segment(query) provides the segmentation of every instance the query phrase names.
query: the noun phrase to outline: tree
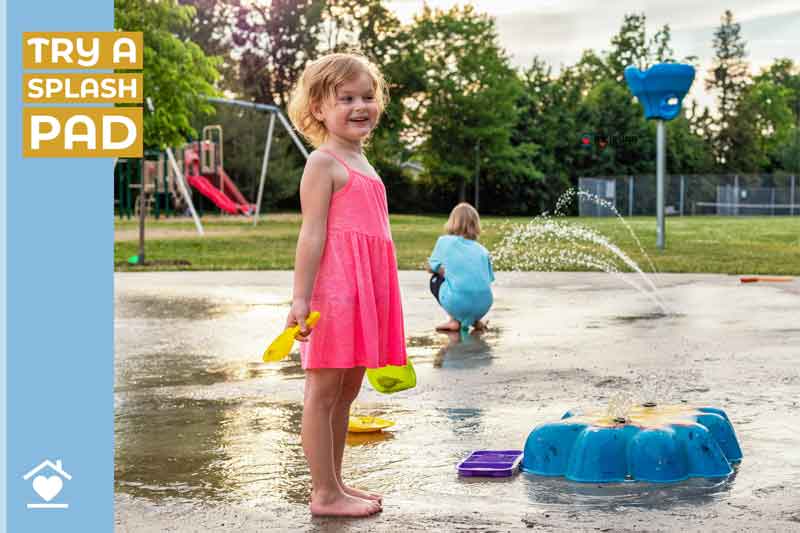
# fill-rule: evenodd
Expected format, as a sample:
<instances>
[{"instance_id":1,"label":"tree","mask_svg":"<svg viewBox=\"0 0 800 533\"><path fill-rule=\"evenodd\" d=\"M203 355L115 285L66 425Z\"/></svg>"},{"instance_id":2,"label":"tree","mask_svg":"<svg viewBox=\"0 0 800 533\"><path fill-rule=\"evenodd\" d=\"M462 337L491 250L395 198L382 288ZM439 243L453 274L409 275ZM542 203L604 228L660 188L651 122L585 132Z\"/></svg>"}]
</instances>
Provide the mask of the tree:
<instances>
[{"instance_id":1,"label":"tree","mask_svg":"<svg viewBox=\"0 0 800 533\"><path fill-rule=\"evenodd\" d=\"M672 62L697 63L697 56L686 56L679 60L675 56L675 52L671 45L671 31L670 26L666 24L656 31L652 37L648 38L646 30L646 17L643 13L639 14L625 14L620 31L611 38L611 48L602 62L605 73L604 78L612 78L624 84L624 69L630 66L635 66L641 70L645 70L655 63Z\"/></svg>"},{"instance_id":2,"label":"tree","mask_svg":"<svg viewBox=\"0 0 800 533\"><path fill-rule=\"evenodd\" d=\"M273 0L269 3L237 1L234 11L235 23L231 30L231 38L235 48L234 54L238 59L238 91L247 98L259 102L286 106L291 92L306 63L317 56L319 43L318 38L323 4L322 0Z\"/></svg>"},{"instance_id":3,"label":"tree","mask_svg":"<svg viewBox=\"0 0 800 533\"><path fill-rule=\"evenodd\" d=\"M793 115L793 124L784 135L778 135L784 139L779 141L771 157L773 166L778 169L800 175L800 65L795 64L793 60L786 58L778 58L755 78L755 82L769 81L787 90L787 104Z\"/></svg>"},{"instance_id":4,"label":"tree","mask_svg":"<svg viewBox=\"0 0 800 533\"><path fill-rule=\"evenodd\" d=\"M424 73L424 87L415 97L408 116L409 129L419 148L431 185L440 189L446 197L455 192L460 200L466 200L467 182L474 178L476 166L480 166L482 191L500 190L507 186L511 178L524 180L540 177L530 163L532 154L528 145L513 146L509 140L518 115L514 105L521 89L520 83L505 54L499 46L493 20L487 16L476 13L471 5L443 11L425 7L422 14L416 18L410 31L414 45L413 56L421 59L420 65Z\"/></svg>"},{"instance_id":5,"label":"tree","mask_svg":"<svg viewBox=\"0 0 800 533\"><path fill-rule=\"evenodd\" d=\"M324 23L321 29L320 42L326 52L343 51L354 48L376 61L381 62L383 54L395 48L393 41L399 37L400 21L384 4L383 0L326 0L323 12Z\"/></svg>"},{"instance_id":6,"label":"tree","mask_svg":"<svg viewBox=\"0 0 800 533\"><path fill-rule=\"evenodd\" d=\"M795 123L800 123L800 65L796 65L793 60L786 58L778 58L768 67L764 69L754 80L757 83L763 81L769 81L788 90L788 104L795 117Z\"/></svg>"},{"instance_id":7,"label":"tree","mask_svg":"<svg viewBox=\"0 0 800 533\"><path fill-rule=\"evenodd\" d=\"M650 50L646 36L646 18L643 14L625 14L621 29L611 40L611 50L608 54L605 62L609 75L618 81L624 81L624 69L628 66L632 65L644 70L649 66ZM669 35L667 28L667 36Z\"/></svg>"},{"instance_id":8,"label":"tree","mask_svg":"<svg viewBox=\"0 0 800 533\"><path fill-rule=\"evenodd\" d=\"M713 169L715 165L712 142L714 118L706 106L701 113L697 101L692 101L691 106L683 112L670 123L678 127L671 126L669 132L667 162L668 167L672 173L695 174L707 172Z\"/></svg>"},{"instance_id":9,"label":"tree","mask_svg":"<svg viewBox=\"0 0 800 533\"><path fill-rule=\"evenodd\" d=\"M584 157L577 159L577 167L583 175L598 176L633 175L653 172L655 168L655 140L654 127L645 120L642 106L635 102L629 90L613 80L607 80L600 83L591 90L578 109L578 119L588 132L593 133L596 137L592 150L583 150Z\"/></svg>"},{"instance_id":10,"label":"tree","mask_svg":"<svg viewBox=\"0 0 800 533\"><path fill-rule=\"evenodd\" d=\"M129 31L142 31L144 35L144 97L151 98L155 106L155 113L145 113L144 124L144 142L146 147L158 148L182 144L188 136L197 136L191 125L194 113L207 114L214 110L202 97L216 94L213 84L218 77L215 59L207 57L196 43L178 38L176 34L188 30L195 10L187 6L179 6L175 0L115 0L115 25L118 30Z\"/></svg>"},{"instance_id":11,"label":"tree","mask_svg":"<svg viewBox=\"0 0 800 533\"><path fill-rule=\"evenodd\" d=\"M218 70L222 73L219 82L221 89L236 90L236 71L238 63L233 56L233 46L231 38L231 30L235 21L234 17L235 9L239 4L240 0L179 0L180 4L190 6L195 9L195 15L192 20L192 24L181 33L180 37L190 40L200 46L208 56L214 56L219 58Z\"/></svg>"},{"instance_id":12,"label":"tree","mask_svg":"<svg viewBox=\"0 0 800 533\"><path fill-rule=\"evenodd\" d=\"M711 76L706 79L706 89L714 91L718 94L718 103L719 125L714 145L717 162L723 170L739 170L732 166L732 161L734 146L743 146L741 134L731 126L739 100L749 81L748 65L746 61L746 44L740 33L740 24L734 22L732 12L726 9L721 24L714 33L713 44L715 55ZM740 162L749 158L748 154L738 154Z\"/></svg>"},{"instance_id":13,"label":"tree","mask_svg":"<svg viewBox=\"0 0 800 533\"><path fill-rule=\"evenodd\" d=\"M516 197L520 212L539 213L552 208L560 195L576 182L575 165L580 134L575 111L579 105L582 97L580 85L573 82L574 69L566 69L558 78L552 74L552 68L539 58L534 58L530 67L520 73L522 90L516 104L519 112L519 119L515 125L511 140L514 145L528 145L533 151L532 166L541 172L543 178L520 190ZM511 208L517 207L512 203Z\"/></svg>"},{"instance_id":14,"label":"tree","mask_svg":"<svg viewBox=\"0 0 800 533\"><path fill-rule=\"evenodd\" d=\"M790 106L792 91L768 80L763 80L750 85L740 97L730 128L737 133L730 157L730 167L746 172L773 171L780 169L784 147L792 143L795 136L795 119Z\"/></svg>"}]
</instances>

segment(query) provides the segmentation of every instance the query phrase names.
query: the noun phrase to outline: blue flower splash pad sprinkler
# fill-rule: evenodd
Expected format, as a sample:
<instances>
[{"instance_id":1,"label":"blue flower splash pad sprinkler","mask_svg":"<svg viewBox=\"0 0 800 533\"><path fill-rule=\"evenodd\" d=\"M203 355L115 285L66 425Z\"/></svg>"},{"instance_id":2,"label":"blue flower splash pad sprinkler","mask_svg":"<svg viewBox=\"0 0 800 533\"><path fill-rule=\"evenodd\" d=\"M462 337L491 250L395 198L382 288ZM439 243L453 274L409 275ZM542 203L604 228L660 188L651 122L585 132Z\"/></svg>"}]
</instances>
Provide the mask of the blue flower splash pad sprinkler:
<instances>
[{"instance_id":1,"label":"blue flower splash pad sprinkler","mask_svg":"<svg viewBox=\"0 0 800 533\"><path fill-rule=\"evenodd\" d=\"M570 480L579 482L606 483L636 480L650 482L677 482L691 477L720 478L729 476L733 471L731 464L741 461L742 453L732 426L724 411L710 407L691 407L683 405L658 405L648 403L633 408L626 418L615 418L602 411L580 413L566 412L561 421L539 425L530 434L525 444L522 471L545 476L563 476Z\"/></svg>"}]
</instances>

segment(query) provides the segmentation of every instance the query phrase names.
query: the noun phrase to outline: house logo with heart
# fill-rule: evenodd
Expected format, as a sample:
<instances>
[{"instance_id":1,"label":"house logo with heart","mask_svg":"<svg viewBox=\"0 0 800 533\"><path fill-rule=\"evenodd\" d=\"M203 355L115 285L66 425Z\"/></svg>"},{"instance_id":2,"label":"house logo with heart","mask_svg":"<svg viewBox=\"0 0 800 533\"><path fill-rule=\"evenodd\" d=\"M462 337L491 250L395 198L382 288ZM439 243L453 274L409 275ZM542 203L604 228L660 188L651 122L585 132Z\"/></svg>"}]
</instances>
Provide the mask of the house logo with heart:
<instances>
[{"instance_id":1,"label":"house logo with heart","mask_svg":"<svg viewBox=\"0 0 800 533\"><path fill-rule=\"evenodd\" d=\"M32 484L32 488L45 503L27 503L27 509L67 509L69 506L65 503L52 502L58 495L61 491L64 485L64 480L70 481L73 477L65 471L62 466L62 461L59 459L54 463L46 459L23 476L23 480L28 480L33 477Z\"/></svg>"}]
</instances>

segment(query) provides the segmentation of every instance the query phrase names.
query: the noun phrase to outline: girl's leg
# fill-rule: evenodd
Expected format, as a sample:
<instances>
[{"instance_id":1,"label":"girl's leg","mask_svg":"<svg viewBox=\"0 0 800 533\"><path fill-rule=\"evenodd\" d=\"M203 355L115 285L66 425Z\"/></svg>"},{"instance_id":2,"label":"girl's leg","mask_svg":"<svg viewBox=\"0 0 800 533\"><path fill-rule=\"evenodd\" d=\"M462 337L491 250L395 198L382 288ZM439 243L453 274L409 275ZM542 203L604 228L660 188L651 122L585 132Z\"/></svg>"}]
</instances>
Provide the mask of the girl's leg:
<instances>
[{"instance_id":1,"label":"girl's leg","mask_svg":"<svg viewBox=\"0 0 800 533\"><path fill-rule=\"evenodd\" d=\"M382 496L350 487L343 482L341 473L343 456L349 419L351 405L359 393L365 372L364 366L345 370L340 396L334 408L333 415L334 461L337 478L344 492L352 496L380 502Z\"/></svg>"},{"instance_id":2,"label":"girl's leg","mask_svg":"<svg viewBox=\"0 0 800 533\"><path fill-rule=\"evenodd\" d=\"M430 289L437 301L441 305L439 298L439 294L441 286L444 282L445 278L437 273L435 273L431 276L430 283ZM460 327L460 323L454 319L450 318L448 322L441 324L435 328L438 331L459 331Z\"/></svg>"},{"instance_id":3,"label":"girl's leg","mask_svg":"<svg viewBox=\"0 0 800 533\"><path fill-rule=\"evenodd\" d=\"M368 516L381 510L378 503L350 496L343 491L337 478L334 457L334 444L332 422L333 411L341 391L344 374L343 369L315 369L306 371L305 395L301 435L303 448L308 462L312 478L311 511L313 515Z\"/></svg>"},{"instance_id":4,"label":"girl's leg","mask_svg":"<svg viewBox=\"0 0 800 533\"><path fill-rule=\"evenodd\" d=\"M437 331L459 331L461 327L461 323L451 317L449 321L439 325L436 328Z\"/></svg>"}]
</instances>

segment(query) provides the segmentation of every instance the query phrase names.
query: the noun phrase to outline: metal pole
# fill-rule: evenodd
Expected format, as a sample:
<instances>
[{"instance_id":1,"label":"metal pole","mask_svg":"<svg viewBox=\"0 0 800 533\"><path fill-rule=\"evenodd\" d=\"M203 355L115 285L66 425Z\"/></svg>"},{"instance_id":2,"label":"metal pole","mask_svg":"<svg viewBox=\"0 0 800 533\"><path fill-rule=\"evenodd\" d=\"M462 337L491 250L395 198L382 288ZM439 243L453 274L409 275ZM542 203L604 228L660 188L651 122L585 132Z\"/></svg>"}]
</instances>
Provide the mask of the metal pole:
<instances>
[{"instance_id":1,"label":"metal pole","mask_svg":"<svg viewBox=\"0 0 800 533\"><path fill-rule=\"evenodd\" d=\"M774 216L775 212L775 207L774 209L775 203L775 189L774 185L771 189L771 199L770 197L771 203L771 215Z\"/></svg>"},{"instance_id":2,"label":"metal pole","mask_svg":"<svg viewBox=\"0 0 800 533\"><path fill-rule=\"evenodd\" d=\"M166 151L167 153L169 162L173 169L181 193L186 201L194 221L197 230L200 235L204 235L203 227L196 212L183 175L175 160L171 147L167 147Z\"/></svg>"},{"instance_id":3,"label":"metal pole","mask_svg":"<svg viewBox=\"0 0 800 533\"><path fill-rule=\"evenodd\" d=\"M628 193L629 199L628 212L628 216L631 217L633 216L634 204L634 181L633 176L629 176L629 189Z\"/></svg>"},{"instance_id":4,"label":"metal pole","mask_svg":"<svg viewBox=\"0 0 800 533\"><path fill-rule=\"evenodd\" d=\"M301 152L307 159L309 154L305 147L295 133L288 121L277 106L255 103L232 99L227 99L212 97L205 97L206 100L217 103L225 104L254 109L262 111L267 111L275 114Z\"/></svg>"},{"instance_id":5,"label":"metal pole","mask_svg":"<svg viewBox=\"0 0 800 533\"><path fill-rule=\"evenodd\" d=\"M125 167L125 179L127 184L125 188L126 192L126 214L128 219L130 220L132 213L133 209L132 200L132 193L130 189L130 185L132 184L132 164L130 159L127 159Z\"/></svg>"},{"instance_id":6,"label":"metal pole","mask_svg":"<svg viewBox=\"0 0 800 533\"><path fill-rule=\"evenodd\" d=\"M254 215L254 226L257 225L263 194L265 180L267 173L269 157L272 140L275 121L275 113L271 113L268 128L263 159L259 187L257 196L256 209Z\"/></svg>"},{"instance_id":7,"label":"metal pole","mask_svg":"<svg viewBox=\"0 0 800 533\"><path fill-rule=\"evenodd\" d=\"M679 201L680 211L681 218L684 214L684 208L685 186L685 176L681 175L680 180L680 199Z\"/></svg>"},{"instance_id":8,"label":"metal pole","mask_svg":"<svg viewBox=\"0 0 800 533\"><path fill-rule=\"evenodd\" d=\"M739 212L738 208L740 192L739 194L739 179L738 175L734 175L734 206L733 211L734 209L734 215L738 216Z\"/></svg>"},{"instance_id":9,"label":"metal pole","mask_svg":"<svg viewBox=\"0 0 800 533\"><path fill-rule=\"evenodd\" d=\"M475 165L475 175L474 206L476 210L479 210L479 186L480 164L480 140L478 140L475 149L476 156Z\"/></svg>"},{"instance_id":10,"label":"metal pole","mask_svg":"<svg viewBox=\"0 0 800 533\"><path fill-rule=\"evenodd\" d=\"M183 175L178 166L171 148L167 146L166 151L169 163L172 167L179 185L179 188L185 199L192 215L197 231L201 236L204 235L204 231L194 207L188 189L187 184L185 183ZM150 113L154 113L154 106L151 98L147 97L146 102L146 106ZM144 191L144 185L141 190Z\"/></svg>"},{"instance_id":11,"label":"metal pole","mask_svg":"<svg viewBox=\"0 0 800 533\"><path fill-rule=\"evenodd\" d=\"M665 126L663 120L657 120L657 206L657 246L660 250L665 248L665 240L664 199L664 183L665 161Z\"/></svg>"},{"instance_id":12,"label":"metal pole","mask_svg":"<svg viewBox=\"0 0 800 533\"><path fill-rule=\"evenodd\" d=\"M139 217L139 244L137 260L137 265L144 265L145 259L145 227L146 205L145 194L144 171L144 157L140 161L140 165L139 172L141 189L140 187L139 206L140 210Z\"/></svg>"},{"instance_id":13,"label":"metal pole","mask_svg":"<svg viewBox=\"0 0 800 533\"><path fill-rule=\"evenodd\" d=\"M796 179L795 175L791 176L790 189L790 215L794 216L795 194L795 177Z\"/></svg>"},{"instance_id":14,"label":"metal pole","mask_svg":"<svg viewBox=\"0 0 800 533\"><path fill-rule=\"evenodd\" d=\"M294 131L294 130L282 113L278 109L275 113L290 136L294 142L306 159L309 157L308 152L303 144L299 139Z\"/></svg>"}]
</instances>

